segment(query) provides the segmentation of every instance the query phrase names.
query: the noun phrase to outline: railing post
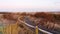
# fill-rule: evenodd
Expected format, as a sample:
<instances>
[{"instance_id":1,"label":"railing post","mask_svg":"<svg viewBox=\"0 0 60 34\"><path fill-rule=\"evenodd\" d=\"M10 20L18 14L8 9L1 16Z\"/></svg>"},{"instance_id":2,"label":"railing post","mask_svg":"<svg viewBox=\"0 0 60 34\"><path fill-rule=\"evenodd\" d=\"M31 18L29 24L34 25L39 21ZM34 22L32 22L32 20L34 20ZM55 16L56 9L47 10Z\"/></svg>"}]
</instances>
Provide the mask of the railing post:
<instances>
[{"instance_id":1,"label":"railing post","mask_svg":"<svg viewBox=\"0 0 60 34\"><path fill-rule=\"evenodd\" d=\"M38 34L38 26L36 26L36 34Z\"/></svg>"}]
</instances>

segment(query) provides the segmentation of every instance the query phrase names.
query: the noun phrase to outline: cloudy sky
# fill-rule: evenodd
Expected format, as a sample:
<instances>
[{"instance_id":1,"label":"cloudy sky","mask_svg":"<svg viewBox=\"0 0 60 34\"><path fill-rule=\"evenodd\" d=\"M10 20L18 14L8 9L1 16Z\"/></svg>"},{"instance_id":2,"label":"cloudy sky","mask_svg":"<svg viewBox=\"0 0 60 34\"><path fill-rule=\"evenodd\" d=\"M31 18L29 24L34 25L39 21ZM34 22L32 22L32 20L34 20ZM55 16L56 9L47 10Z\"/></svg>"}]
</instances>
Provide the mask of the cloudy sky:
<instances>
[{"instance_id":1,"label":"cloudy sky","mask_svg":"<svg viewBox=\"0 0 60 34\"><path fill-rule=\"evenodd\" d=\"M60 11L60 0L0 0L0 11Z\"/></svg>"}]
</instances>

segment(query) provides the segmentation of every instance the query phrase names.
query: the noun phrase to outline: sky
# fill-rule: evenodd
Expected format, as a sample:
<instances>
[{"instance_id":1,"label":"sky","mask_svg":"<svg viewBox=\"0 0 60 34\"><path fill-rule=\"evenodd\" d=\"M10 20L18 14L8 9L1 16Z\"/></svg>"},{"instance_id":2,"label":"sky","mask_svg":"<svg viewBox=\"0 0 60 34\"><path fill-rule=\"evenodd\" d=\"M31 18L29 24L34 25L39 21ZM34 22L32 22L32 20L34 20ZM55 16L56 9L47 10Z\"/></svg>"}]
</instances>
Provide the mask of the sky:
<instances>
[{"instance_id":1,"label":"sky","mask_svg":"<svg viewBox=\"0 0 60 34\"><path fill-rule=\"evenodd\" d=\"M0 11L60 11L60 0L0 0Z\"/></svg>"}]
</instances>

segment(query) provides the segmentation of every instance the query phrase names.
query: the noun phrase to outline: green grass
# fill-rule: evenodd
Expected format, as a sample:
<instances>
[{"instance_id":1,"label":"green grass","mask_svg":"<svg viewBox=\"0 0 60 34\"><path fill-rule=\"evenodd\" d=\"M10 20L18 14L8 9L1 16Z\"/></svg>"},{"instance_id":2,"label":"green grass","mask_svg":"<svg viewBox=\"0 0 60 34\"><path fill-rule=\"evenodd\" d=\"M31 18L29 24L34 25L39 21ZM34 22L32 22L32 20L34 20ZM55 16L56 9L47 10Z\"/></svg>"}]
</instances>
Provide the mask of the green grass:
<instances>
[{"instance_id":1,"label":"green grass","mask_svg":"<svg viewBox=\"0 0 60 34\"><path fill-rule=\"evenodd\" d=\"M0 33L1 34L3 34L1 30Z\"/></svg>"},{"instance_id":2,"label":"green grass","mask_svg":"<svg viewBox=\"0 0 60 34\"><path fill-rule=\"evenodd\" d=\"M0 31L4 30L3 29L3 26L0 26Z\"/></svg>"},{"instance_id":3,"label":"green grass","mask_svg":"<svg viewBox=\"0 0 60 34\"><path fill-rule=\"evenodd\" d=\"M0 34L4 34L2 32L3 28L4 27L0 26Z\"/></svg>"},{"instance_id":4,"label":"green grass","mask_svg":"<svg viewBox=\"0 0 60 34\"><path fill-rule=\"evenodd\" d=\"M3 34L3 32L2 32L4 27L2 26L0 26L0 34Z\"/></svg>"}]
</instances>

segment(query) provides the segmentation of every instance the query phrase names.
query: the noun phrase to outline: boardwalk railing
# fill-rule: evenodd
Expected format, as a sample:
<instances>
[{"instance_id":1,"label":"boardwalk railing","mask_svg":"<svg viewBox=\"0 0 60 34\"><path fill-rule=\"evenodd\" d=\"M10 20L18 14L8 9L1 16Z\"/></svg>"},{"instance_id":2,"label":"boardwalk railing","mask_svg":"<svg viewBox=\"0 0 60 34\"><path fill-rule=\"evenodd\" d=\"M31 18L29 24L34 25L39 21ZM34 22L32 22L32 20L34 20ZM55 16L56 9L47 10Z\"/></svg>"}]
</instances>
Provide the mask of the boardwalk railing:
<instances>
[{"instance_id":1,"label":"boardwalk railing","mask_svg":"<svg viewBox=\"0 0 60 34\"><path fill-rule=\"evenodd\" d=\"M36 34L38 33L37 28L34 26L29 24L24 21L20 20L21 16L19 19L18 17L18 21L19 21L32 28L36 29ZM38 29L38 30L44 33L49 34L53 34L53 33L43 30L39 28Z\"/></svg>"}]
</instances>

